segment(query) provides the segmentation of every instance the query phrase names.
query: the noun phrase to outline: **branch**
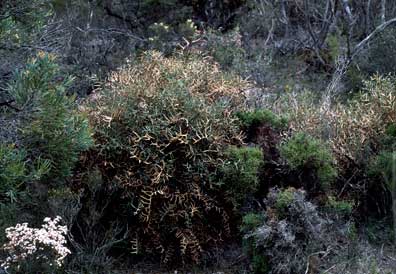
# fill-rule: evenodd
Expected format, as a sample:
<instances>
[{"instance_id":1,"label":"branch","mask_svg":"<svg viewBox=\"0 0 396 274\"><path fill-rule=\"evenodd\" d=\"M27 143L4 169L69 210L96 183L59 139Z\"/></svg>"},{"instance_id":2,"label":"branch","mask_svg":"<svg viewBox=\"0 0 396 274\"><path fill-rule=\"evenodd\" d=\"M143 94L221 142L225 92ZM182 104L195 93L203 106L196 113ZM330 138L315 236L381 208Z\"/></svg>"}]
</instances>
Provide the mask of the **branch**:
<instances>
[{"instance_id":1,"label":"branch","mask_svg":"<svg viewBox=\"0 0 396 274\"><path fill-rule=\"evenodd\" d=\"M19 112L21 110L19 109L18 108L11 105L15 100L8 100L10 101L0 102L0 107L5 106L6 106L14 110Z\"/></svg>"},{"instance_id":2,"label":"branch","mask_svg":"<svg viewBox=\"0 0 396 274\"><path fill-rule=\"evenodd\" d=\"M364 48L366 44L381 32L385 29L392 24L396 22L396 17L385 22L380 25L372 32L365 38L354 47L353 53L351 56L351 60Z\"/></svg>"}]
</instances>

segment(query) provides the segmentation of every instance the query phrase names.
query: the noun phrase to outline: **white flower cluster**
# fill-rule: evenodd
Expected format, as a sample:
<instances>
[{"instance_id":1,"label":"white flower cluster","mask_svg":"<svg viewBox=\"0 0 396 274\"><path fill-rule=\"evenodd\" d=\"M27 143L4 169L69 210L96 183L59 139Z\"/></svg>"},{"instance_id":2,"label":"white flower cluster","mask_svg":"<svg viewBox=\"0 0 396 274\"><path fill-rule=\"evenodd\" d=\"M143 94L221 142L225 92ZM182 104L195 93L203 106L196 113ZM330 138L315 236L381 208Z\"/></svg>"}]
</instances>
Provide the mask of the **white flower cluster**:
<instances>
[{"instance_id":1,"label":"white flower cluster","mask_svg":"<svg viewBox=\"0 0 396 274\"><path fill-rule=\"evenodd\" d=\"M66 256L72 252L65 246L66 242L67 227L59 225L61 219L58 215L55 219L47 218L44 219L44 223L41 228L30 228L27 223L18 224L14 227L10 227L5 230L8 241L3 247L3 250L7 252L8 256L1 266L7 269L13 266L19 267L20 264L24 262L35 261L44 261L50 266L61 266Z\"/></svg>"}]
</instances>

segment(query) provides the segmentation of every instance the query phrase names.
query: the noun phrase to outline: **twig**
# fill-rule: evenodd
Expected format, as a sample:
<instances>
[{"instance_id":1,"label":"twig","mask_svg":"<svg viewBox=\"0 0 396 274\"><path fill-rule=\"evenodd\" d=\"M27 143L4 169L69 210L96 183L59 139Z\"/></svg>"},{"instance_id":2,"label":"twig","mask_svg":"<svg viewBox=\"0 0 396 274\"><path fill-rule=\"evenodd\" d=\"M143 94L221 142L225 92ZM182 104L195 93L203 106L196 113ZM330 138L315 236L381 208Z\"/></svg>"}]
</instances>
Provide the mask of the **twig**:
<instances>
[{"instance_id":1,"label":"twig","mask_svg":"<svg viewBox=\"0 0 396 274\"><path fill-rule=\"evenodd\" d=\"M6 106L14 110L20 112L18 111L22 111L20 109L12 105L11 104L16 101L14 100L8 100L10 101L0 102L0 107L5 106Z\"/></svg>"}]
</instances>

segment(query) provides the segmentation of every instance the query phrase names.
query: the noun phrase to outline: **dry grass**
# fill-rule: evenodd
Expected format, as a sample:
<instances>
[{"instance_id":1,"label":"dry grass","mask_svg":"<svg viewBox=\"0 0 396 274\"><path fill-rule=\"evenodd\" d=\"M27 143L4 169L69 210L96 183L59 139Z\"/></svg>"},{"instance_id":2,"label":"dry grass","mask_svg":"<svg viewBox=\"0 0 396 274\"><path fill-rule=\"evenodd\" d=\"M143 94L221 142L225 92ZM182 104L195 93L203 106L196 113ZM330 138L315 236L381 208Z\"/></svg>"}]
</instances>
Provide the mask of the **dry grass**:
<instances>
[{"instance_id":1,"label":"dry grass","mask_svg":"<svg viewBox=\"0 0 396 274\"><path fill-rule=\"evenodd\" d=\"M285 96L275 104L276 112L287 113L289 114L291 129L295 131L303 131L320 138L324 139L330 143L337 160L338 166L346 169L353 165L360 164L362 160L367 160L367 156L376 151L380 141L381 136L388 125L396 122L396 84L393 79L376 76L365 83L365 87L363 91L347 103L336 103L329 108L317 104L312 98L313 95L309 93L297 95L290 94Z\"/></svg>"}]
</instances>

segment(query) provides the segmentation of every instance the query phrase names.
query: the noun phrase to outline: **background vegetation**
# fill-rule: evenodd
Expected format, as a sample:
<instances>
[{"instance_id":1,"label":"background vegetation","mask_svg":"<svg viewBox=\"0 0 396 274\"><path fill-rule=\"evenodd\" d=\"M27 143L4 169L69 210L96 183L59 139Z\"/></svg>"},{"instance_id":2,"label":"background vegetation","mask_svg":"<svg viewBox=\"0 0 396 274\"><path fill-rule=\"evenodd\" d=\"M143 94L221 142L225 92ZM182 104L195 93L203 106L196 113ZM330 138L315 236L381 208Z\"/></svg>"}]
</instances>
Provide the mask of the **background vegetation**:
<instances>
[{"instance_id":1,"label":"background vegetation","mask_svg":"<svg viewBox=\"0 0 396 274\"><path fill-rule=\"evenodd\" d=\"M12 241L4 229L15 227L44 227L54 219L67 251L63 263L56 266L17 256L8 273L19 273L22 266L38 273L80 273L171 272L176 271L192 273L395 273L396 212L395 153L396 135L395 31L396 5L392 1L276 0L146 0L130 1L94 0L6 1L0 2L0 231L0 262L23 250L22 242ZM50 249L48 256L57 258L56 249Z\"/></svg>"}]
</instances>

